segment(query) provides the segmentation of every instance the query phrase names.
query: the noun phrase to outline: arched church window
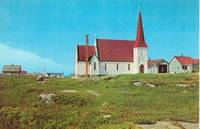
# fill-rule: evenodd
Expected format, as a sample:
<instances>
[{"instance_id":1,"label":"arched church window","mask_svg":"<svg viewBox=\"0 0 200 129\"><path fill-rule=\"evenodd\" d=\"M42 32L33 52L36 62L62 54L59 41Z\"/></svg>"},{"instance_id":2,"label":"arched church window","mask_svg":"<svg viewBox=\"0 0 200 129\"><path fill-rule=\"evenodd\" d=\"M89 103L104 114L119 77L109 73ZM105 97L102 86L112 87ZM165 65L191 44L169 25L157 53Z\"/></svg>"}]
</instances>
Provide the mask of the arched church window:
<instances>
[{"instance_id":1,"label":"arched church window","mask_svg":"<svg viewBox=\"0 0 200 129\"><path fill-rule=\"evenodd\" d=\"M96 70L96 62L94 62L94 70Z\"/></svg>"}]
</instances>

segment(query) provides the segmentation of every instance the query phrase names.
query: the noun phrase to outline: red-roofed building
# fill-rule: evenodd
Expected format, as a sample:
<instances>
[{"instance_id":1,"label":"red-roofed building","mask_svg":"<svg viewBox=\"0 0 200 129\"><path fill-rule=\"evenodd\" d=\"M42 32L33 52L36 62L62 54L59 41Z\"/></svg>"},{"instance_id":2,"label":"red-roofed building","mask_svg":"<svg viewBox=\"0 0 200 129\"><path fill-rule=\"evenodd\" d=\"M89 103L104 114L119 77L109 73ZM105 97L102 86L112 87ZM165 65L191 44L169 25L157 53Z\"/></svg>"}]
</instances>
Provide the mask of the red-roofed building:
<instances>
[{"instance_id":1,"label":"red-roofed building","mask_svg":"<svg viewBox=\"0 0 200 129\"><path fill-rule=\"evenodd\" d=\"M181 55L183 56L174 56L171 61L170 64L170 73L190 73L194 71L195 65L196 67L199 63L199 59L194 59L190 57L186 56Z\"/></svg>"},{"instance_id":2,"label":"red-roofed building","mask_svg":"<svg viewBox=\"0 0 200 129\"><path fill-rule=\"evenodd\" d=\"M156 60L148 60L148 72L151 73L168 73L169 69L169 64L166 60L162 59L158 59Z\"/></svg>"},{"instance_id":3,"label":"red-roofed building","mask_svg":"<svg viewBox=\"0 0 200 129\"><path fill-rule=\"evenodd\" d=\"M75 64L75 75L83 75L87 74L92 75L97 75L118 74L125 74L142 73L146 73L148 72L147 61L147 45L145 41L142 20L141 12L139 12L138 19L137 31L136 36L136 40L126 40L104 39L96 39L95 37L94 43L95 41L94 46L89 46L88 43L88 37L86 37L86 45L77 45L76 49Z\"/></svg>"},{"instance_id":4,"label":"red-roofed building","mask_svg":"<svg viewBox=\"0 0 200 129\"><path fill-rule=\"evenodd\" d=\"M24 76L28 74L28 72L24 70L22 70L20 74L20 75Z\"/></svg>"}]
</instances>

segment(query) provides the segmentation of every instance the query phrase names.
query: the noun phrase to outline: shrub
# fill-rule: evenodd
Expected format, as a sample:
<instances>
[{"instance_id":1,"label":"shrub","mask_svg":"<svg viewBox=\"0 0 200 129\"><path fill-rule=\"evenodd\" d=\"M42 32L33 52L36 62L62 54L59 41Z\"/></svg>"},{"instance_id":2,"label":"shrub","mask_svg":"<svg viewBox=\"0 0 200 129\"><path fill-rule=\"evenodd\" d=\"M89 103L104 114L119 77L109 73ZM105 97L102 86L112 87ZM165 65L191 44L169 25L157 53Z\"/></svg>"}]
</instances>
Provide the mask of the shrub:
<instances>
[{"instance_id":1,"label":"shrub","mask_svg":"<svg viewBox=\"0 0 200 129\"><path fill-rule=\"evenodd\" d=\"M45 91L45 90L37 88L31 87L33 88L28 88L25 90L25 94L36 93L44 93Z\"/></svg>"},{"instance_id":2,"label":"shrub","mask_svg":"<svg viewBox=\"0 0 200 129\"><path fill-rule=\"evenodd\" d=\"M87 103L86 99L78 96L72 96L60 95L56 95L56 96L52 98L55 103L57 104L72 105L79 106L83 106L87 104Z\"/></svg>"},{"instance_id":3,"label":"shrub","mask_svg":"<svg viewBox=\"0 0 200 129\"><path fill-rule=\"evenodd\" d=\"M5 107L1 109L0 112L0 129L24 129L26 129L22 127L24 127L24 123L21 123L20 125L20 121L22 121L26 123L24 120L24 116L25 117L27 116L23 113L25 112L20 111L20 108L13 108L9 107Z\"/></svg>"}]
</instances>

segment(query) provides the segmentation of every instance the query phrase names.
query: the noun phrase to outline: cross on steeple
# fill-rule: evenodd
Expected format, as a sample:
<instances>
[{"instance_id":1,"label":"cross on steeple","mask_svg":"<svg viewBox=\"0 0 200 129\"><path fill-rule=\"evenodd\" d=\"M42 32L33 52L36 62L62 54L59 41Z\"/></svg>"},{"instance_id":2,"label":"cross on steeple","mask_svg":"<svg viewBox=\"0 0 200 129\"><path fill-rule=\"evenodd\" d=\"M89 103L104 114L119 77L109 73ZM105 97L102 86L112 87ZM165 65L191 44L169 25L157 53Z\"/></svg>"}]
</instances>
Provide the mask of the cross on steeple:
<instances>
[{"instance_id":1,"label":"cross on steeple","mask_svg":"<svg viewBox=\"0 0 200 129\"><path fill-rule=\"evenodd\" d=\"M139 4L138 3L139 12L141 12L141 0L137 0L140 2L138 2Z\"/></svg>"}]
</instances>

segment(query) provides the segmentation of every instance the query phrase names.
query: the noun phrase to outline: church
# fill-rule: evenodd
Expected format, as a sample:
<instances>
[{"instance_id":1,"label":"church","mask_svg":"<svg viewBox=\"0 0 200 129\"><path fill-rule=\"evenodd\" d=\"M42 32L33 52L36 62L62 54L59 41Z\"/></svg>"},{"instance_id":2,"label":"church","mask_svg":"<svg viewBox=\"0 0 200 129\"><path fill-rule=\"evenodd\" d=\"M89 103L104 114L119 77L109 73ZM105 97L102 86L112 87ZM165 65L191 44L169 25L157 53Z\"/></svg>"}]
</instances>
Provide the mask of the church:
<instances>
[{"instance_id":1,"label":"church","mask_svg":"<svg viewBox=\"0 0 200 129\"><path fill-rule=\"evenodd\" d=\"M75 60L75 75L78 76L87 75L91 76L104 75L130 74L141 73L147 73L148 71L148 62L147 55L148 57L147 49L148 47L144 36L142 20L142 16L141 12L139 12L138 17L137 30L136 35L136 39L134 40L125 40L105 39L101 39L95 38L94 43L94 45L88 45L89 40L88 39L88 35L86 35L86 44L84 45L77 45L76 47Z\"/></svg>"}]
</instances>

